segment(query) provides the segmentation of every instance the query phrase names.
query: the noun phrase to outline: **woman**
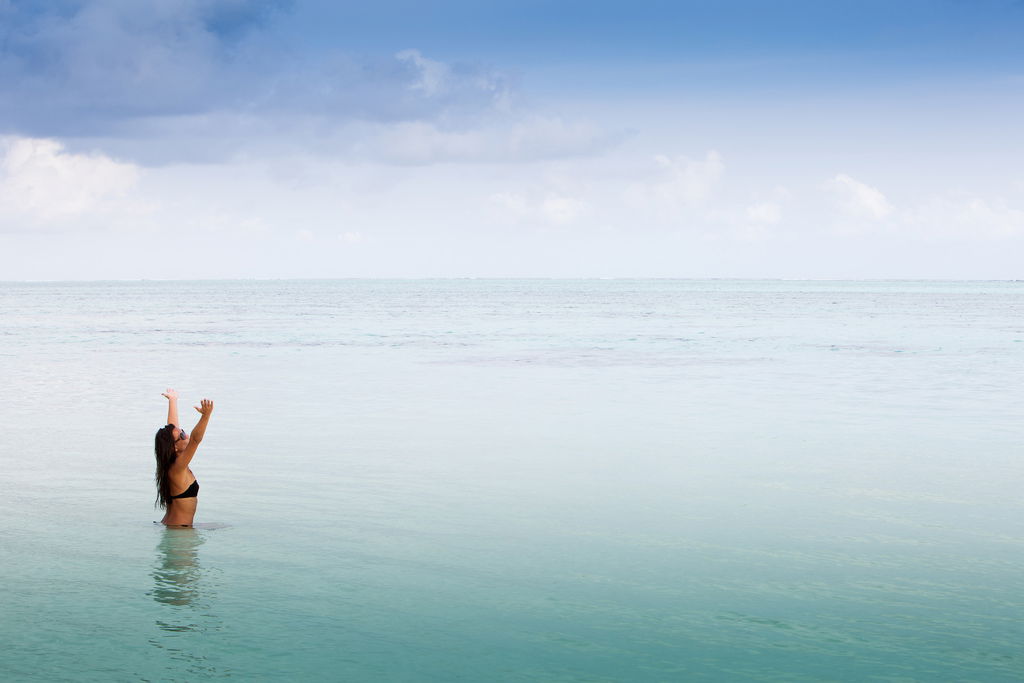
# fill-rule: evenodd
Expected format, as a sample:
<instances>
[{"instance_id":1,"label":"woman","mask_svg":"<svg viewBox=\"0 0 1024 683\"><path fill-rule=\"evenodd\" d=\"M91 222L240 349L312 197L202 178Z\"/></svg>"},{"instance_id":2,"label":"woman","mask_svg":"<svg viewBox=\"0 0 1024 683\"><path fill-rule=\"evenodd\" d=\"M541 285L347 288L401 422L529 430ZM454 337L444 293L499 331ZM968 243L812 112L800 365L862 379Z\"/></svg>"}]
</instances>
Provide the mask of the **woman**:
<instances>
[{"instance_id":1,"label":"woman","mask_svg":"<svg viewBox=\"0 0 1024 683\"><path fill-rule=\"evenodd\" d=\"M157 505L167 510L161 522L168 526L191 526L196 512L199 485L189 466L204 435L213 407L213 401L204 398L199 406L194 406L201 416L191 435L187 434L179 425L177 406L178 395L174 389L169 389L162 395L168 399L168 424L157 431L155 440Z\"/></svg>"}]
</instances>

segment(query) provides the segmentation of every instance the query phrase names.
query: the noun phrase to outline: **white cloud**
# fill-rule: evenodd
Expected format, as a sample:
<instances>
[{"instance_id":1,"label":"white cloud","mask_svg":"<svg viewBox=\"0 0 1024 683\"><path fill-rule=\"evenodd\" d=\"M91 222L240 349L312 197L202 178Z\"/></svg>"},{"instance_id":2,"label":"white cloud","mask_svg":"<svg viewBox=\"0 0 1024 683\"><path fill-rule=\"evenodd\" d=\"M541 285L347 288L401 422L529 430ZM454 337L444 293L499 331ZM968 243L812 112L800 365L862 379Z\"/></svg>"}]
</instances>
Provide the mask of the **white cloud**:
<instances>
[{"instance_id":1,"label":"white cloud","mask_svg":"<svg viewBox=\"0 0 1024 683\"><path fill-rule=\"evenodd\" d=\"M395 54L396 59L413 65L419 73L419 78L408 86L414 90L420 90L428 97L436 95L444 90L450 77L451 69L447 64L426 58L416 49L406 49Z\"/></svg>"},{"instance_id":2,"label":"white cloud","mask_svg":"<svg viewBox=\"0 0 1024 683\"><path fill-rule=\"evenodd\" d=\"M660 203L671 210L702 205L713 195L724 173L725 166L719 153L715 149L706 153L704 160L694 160L683 157L670 158L664 155L657 155L654 160L660 170L657 177L645 183L635 183L626 190L626 198L629 203L640 205L649 205L652 201Z\"/></svg>"},{"instance_id":3,"label":"white cloud","mask_svg":"<svg viewBox=\"0 0 1024 683\"><path fill-rule=\"evenodd\" d=\"M862 233L867 223L883 226L888 230L914 239L927 241L955 239L989 240L1024 236L1024 211L1000 196L961 192L934 193L904 207L894 207L880 190L840 173L824 185L848 217L860 219L857 224L840 224L835 227L841 234Z\"/></svg>"},{"instance_id":4,"label":"white cloud","mask_svg":"<svg viewBox=\"0 0 1024 683\"><path fill-rule=\"evenodd\" d=\"M848 175L840 173L826 183L827 189L833 193L843 211L852 216L874 220L880 220L892 213L893 208L883 193L876 188L856 180Z\"/></svg>"},{"instance_id":5,"label":"white cloud","mask_svg":"<svg viewBox=\"0 0 1024 683\"><path fill-rule=\"evenodd\" d=\"M786 187L780 185L775 187L766 193L759 193L756 201L745 208L744 212L745 220L762 228L777 225L782 221L785 207L791 204L792 192Z\"/></svg>"},{"instance_id":6,"label":"white cloud","mask_svg":"<svg viewBox=\"0 0 1024 683\"><path fill-rule=\"evenodd\" d=\"M574 222L586 212L587 206L584 202L571 197L549 196L540 203L540 213L550 224L563 225Z\"/></svg>"},{"instance_id":7,"label":"white cloud","mask_svg":"<svg viewBox=\"0 0 1024 683\"><path fill-rule=\"evenodd\" d=\"M947 196L932 197L900 216L902 223L921 236L929 238L973 238L994 239L1014 237L1024 235L1024 210L1010 206L1003 198L985 198L969 195Z\"/></svg>"},{"instance_id":8,"label":"white cloud","mask_svg":"<svg viewBox=\"0 0 1024 683\"><path fill-rule=\"evenodd\" d=\"M575 197L549 193L539 199L530 199L518 193L494 193L489 198L491 204L500 208L505 216L519 222L530 222L558 226L570 225L590 213L590 208L587 202Z\"/></svg>"},{"instance_id":9,"label":"white cloud","mask_svg":"<svg viewBox=\"0 0 1024 683\"><path fill-rule=\"evenodd\" d=\"M529 210L529 204L525 197L519 194L502 192L493 194L489 197L489 201L493 204L504 209L509 213L517 217L525 215Z\"/></svg>"},{"instance_id":10,"label":"white cloud","mask_svg":"<svg viewBox=\"0 0 1024 683\"><path fill-rule=\"evenodd\" d=\"M511 93L506 76L498 72L464 64L455 65L427 58L417 49L406 49L394 54L395 59L413 68L416 79L406 85L408 89L420 93L427 98L433 98L455 94L466 95L472 92L475 96L482 95L485 103L499 111L507 111L511 104Z\"/></svg>"},{"instance_id":11,"label":"white cloud","mask_svg":"<svg viewBox=\"0 0 1024 683\"><path fill-rule=\"evenodd\" d=\"M449 162L517 162L590 155L604 151L619 141L621 136L591 124L582 122L569 123L558 117L531 116L526 118L501 121L466 129L445 129L434 123L423 121L378 124L354 129L358 142L353 146L358 157L400 164L419 165Z\"/></svg>"},{"instance_id":12,"label":"white cloud","mask_svg":"<svg viewBox=\"0 0 1024 683\"><path fill-rule=\"evenodd\" d=\"M363 240L363 236L361 232L357 231L346 231L346 232L338 234L338 241L350 244L360 244Z\"/></svg>"},{"instance_id":13,"label":"white cloud","mask_svg":"<svg viewBox=\"0 0 1024 683\"><path fill-rule=\"evenodd\" d=\"M0 217L6 217L5 221L24 226L26 221L37 225L72 221L126 209L139 210L139 206L124 201L137 185L140 175L138 167L98 154L76 154L67 151L58 140L8 137L0 139Z\"/></svg>"},{"instance_id":14,"label":"white cloud","mask_svg":"<svg viewBox=\"0 0 1024 683\"><path fill-rule=\"evenodd\" d=\"M696 161L683 158L671 159L665 156L656 157L656 162L668 172L669 179L655 187L656 191L666 199L688 205L700 203L709 197L724 173L724 164L718 152L713 150L707 153L704 161Z\"/></svg>"},{"instance_id":15,"label":"white cloud","mask_svg":"<svg viewBox=\"0 0 1024 683\"><path fill-rule=\"evenodd\" d=\"M749 220L759 224L774 225L780 223L782 216L782 209L779 204L770 202L760 202L746 207L746 215Z\"/></svg>"}]
</instances>

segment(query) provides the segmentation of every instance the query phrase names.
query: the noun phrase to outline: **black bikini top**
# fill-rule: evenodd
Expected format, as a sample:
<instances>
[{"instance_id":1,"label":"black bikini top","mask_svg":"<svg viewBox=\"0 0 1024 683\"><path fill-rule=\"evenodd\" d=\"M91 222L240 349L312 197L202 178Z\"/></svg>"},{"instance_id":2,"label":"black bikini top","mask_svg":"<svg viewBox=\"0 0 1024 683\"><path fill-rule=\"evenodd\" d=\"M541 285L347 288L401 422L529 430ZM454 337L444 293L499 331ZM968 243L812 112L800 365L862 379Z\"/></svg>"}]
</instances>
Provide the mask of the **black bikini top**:
<instances>
[{"instance_id":1,"label":"black bikini top","mask_svg":"<svg viewBox=\"0 0 1024 683\"><path fill-rule=\"evenodd\" d=\"M177 495L171 496L170 499L193 498L197 497L199 489L199 485L197 480L194 480L190 486L183 492Z\"/></svg>"}]
</instances>

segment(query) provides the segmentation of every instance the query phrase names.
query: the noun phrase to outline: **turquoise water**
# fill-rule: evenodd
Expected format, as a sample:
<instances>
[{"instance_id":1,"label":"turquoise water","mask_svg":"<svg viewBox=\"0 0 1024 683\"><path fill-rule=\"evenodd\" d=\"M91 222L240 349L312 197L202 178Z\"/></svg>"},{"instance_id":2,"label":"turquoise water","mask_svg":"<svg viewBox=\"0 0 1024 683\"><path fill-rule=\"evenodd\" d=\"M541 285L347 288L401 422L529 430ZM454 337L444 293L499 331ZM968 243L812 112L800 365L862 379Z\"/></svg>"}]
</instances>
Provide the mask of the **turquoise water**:
<instances>
[{"instance_id":1,"label":"turquoise water","mask_svg":"<svg viewBox=\"0 0 1024 683\"><path fill-rule=\"evenodd\" d=\"M461 680L628 681L709 680L1024 681L1024 521L1021 417L1024 395L1024 283L704 281L450 281L0 283L0 369L6 401L0 416L0 567L0 677L6 680ZM166 530L153 524L152 434L166 419L162 389L177 386L185 408L208 395L218 406L193 468L202 486L197 520L219 528Z\"/></svg>"}]
</instances>

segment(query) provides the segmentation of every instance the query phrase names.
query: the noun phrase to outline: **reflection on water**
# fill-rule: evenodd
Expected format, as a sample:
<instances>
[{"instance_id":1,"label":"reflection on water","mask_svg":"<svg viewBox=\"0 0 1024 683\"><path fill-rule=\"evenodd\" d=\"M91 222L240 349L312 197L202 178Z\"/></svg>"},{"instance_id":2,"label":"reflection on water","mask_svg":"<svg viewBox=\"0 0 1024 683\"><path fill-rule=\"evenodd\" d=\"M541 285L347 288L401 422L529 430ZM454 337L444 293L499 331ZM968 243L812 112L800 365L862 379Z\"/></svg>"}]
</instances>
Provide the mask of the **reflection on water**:
<instances>
[{"instance_id":1,"label":"reflection on water","mask_svg":"<svg viewBox=\"0 0 1024 683\"><path fill-rule=\"evenodd\" d=\"M202 572L199 561L198 549L205 542L199 531L193 528L185 528L175 529L169 528L164 530L158 548L157 561L152 574L155 584L151 594L157 602L174 606L196 606L200 599L200 583Z\"/></svg>"},{"instance_id":2,"label":"reflection on water","mask_svg":"<svg viewBox=\"0 0 1024 683\"><path fill-rule=\"evenodd\" d=\"M206 541L203 531L193 528L165 528L161 532L152 573L154 587L149 593L159 607L155 621L159 634L150 640L151 644L166 653L170 659L166 667L180 673L184 669L194 678L219 677L231 674L210 665L205 655L210 645L203 636L221 630L221 621L215 612L216 588L213 571L201 564L199 549Z\"/></svg>"}]
</instances>

